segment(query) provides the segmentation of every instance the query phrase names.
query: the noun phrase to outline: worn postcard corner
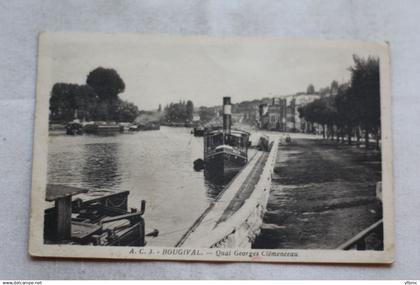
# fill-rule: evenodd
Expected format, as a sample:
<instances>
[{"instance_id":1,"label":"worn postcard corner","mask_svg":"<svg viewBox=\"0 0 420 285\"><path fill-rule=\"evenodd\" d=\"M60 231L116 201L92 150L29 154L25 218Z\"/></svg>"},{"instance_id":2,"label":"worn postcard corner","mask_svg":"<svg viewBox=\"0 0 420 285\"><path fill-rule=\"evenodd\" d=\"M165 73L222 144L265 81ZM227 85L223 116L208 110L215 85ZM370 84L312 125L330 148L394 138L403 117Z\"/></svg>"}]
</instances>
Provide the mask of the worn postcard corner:
<instances>
[{"instance_id":1,"label":"worn postcard corner","mask_svg":"<svg viewBox=\"0 0 420 285\"><path fill-rule=\"evenodd\" d=\"M390 71L389 46L383 43L352 41L292 40L260 38L227 38L125 34L65 33L42 33L39 38L38 72L33 160L32 193L29 251L31 256L50 257L215 261L341 263L392 263L394 258L394 221L393 212Z\"/></svg>"}]
</instances>

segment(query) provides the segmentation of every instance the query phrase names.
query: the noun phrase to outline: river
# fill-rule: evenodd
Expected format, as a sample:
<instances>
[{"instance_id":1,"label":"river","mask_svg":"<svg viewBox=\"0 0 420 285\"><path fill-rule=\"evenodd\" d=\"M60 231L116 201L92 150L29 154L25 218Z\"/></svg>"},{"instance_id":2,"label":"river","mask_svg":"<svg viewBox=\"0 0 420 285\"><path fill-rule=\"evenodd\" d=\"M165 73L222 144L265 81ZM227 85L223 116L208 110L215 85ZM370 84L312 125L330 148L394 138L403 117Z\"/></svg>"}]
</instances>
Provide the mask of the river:
<instances>
[{"instance_id":1,"label":"river","mask_svg":"<svg viewBox=\"0 0 420 285\"><path fill-rule=\"evenodd\" d=\"M173 246L183 234L209 205L222 189L223 185L214 183L206 179L203 172L197 172L193 170L193 160L203 157L203 138L192 136L190 128L179 128L161 127L161 130L118 134L113 136L104 136L84 135L80 136L50 135L48 148L48 182L68 185L85 188L98 192L119 191L130 190L129 206L139 208L141 200L146 200L146 211L144 216L147 228L157 228L161 234L149 244L155 246Z\"/></svg>"}]
</instances>

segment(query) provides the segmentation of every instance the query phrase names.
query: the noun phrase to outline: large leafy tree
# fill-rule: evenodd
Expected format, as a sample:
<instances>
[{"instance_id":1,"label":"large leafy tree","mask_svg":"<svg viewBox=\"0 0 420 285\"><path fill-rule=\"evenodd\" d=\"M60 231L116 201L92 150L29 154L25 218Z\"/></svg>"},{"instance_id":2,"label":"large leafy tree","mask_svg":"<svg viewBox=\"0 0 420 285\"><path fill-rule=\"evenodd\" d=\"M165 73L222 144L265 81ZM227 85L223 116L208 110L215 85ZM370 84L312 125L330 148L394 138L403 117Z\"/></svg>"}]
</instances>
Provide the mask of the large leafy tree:
<instances>
[{"instance_id":1,"label":"large leafy tree","mask_svg":"<svg viewBox=\"0 0 420 285\"><path fill-rule=\"evenodd\" d=\"M120 101L118 107L117 106L118 121L123 122L133 122L138 116L140 112L139 111L138 107L134 104L130 102L124 101Z\"/></svg>"},{"instance_id":2,"label":"large leafy tree","mask_svg":"<svg viewBox=\"0 0 420 285\"><path fill-rule=\"evenodd\" d=\"M52 121L63 122L67 122L77 117L77 119L92 119L95 117L95 113L98 101L97 95L91 87L87 85L81 85L65 83L55 83L51 91L50 104L50 118Z\"/></svg>"},{"instance_id":3,"label":"large leafy tree","mask_svg":"<svg viewBox=\"0 0 420 285\"><path fill-rule=\"evenodd\" d=\"M205 123L206 123L212 120L215 116L215 111L213 109L202 106L199 109L199 116L201 121Z\"/></svg>"},{"instance_id":4,"label":"large leafy tree","mask_svg":"<svg viewBox=\"0 0 420 285\"><path fill-rule=\"evenodd\" d=\"M338 116L335 104L333 97L322 97L322 98L315 100L307 105L303 106L298 109L300 117L305 119L308 122L313 123L317 123L322 126L323 130L323 136L325 139L326 133L326 128L328 128L333 137L334 130L333 126L337 124Z\"/></svg>"},{"instance_id":5,"label":"large leafy tree","mask_svg":"<svg viewBox=\"0 0 420 285\"><path fill-rule=\"evenodd\" d=\"M177 103L171 103L167 106L165 108L165 120L169 122L182 123L183 123L189 120L191 115L191 119L192 121L193 108L193 104L190 100L186 103L183 101L181 101Z\"/></svg>"},{"instance_id":6,"label":"large leafy tree","mask_svg":"<svg viewBox=\"0 0 420 285\"><path fill-rule=\"evenodd\" d=\"M359 119L361 127L365 130L365 141L369 141L369 133L373 133L376 134L377 140L377 144L379 143L380 121L380 85L379 62L379 58L369 57L365 60L355 55L353 56L354 62L354 66L350 68L351 74L351 101ZM369 143L365 143L366 149Z\"/></svg>"},{"instance_id":7,"label":"large leafy tree","mask_svg":"<svg viewBox=\"0 0 420 285\"><path fill-rule=\"evenodd\" d=\"M115 69L110 69L99 67L89 73L87 77L86 83L94 89L100 100L106 102L108 109L107 120L118 120L117 110L119 103L119 99L118 94L122 93L125 89L125 84Z\"/></svg>"},{"instance_id":8,"label":"large leafy tree","mask_svg":"<svg viewBox=\"0 0 420 285\"><path fill-rule=\"evenodd\" d=\"M350 67L351 75L351 79L349 83L339 85L336 81L332 82L330 87L326 88L324 93L323 89L320 93L325 95L329 93L334 96L325 96L306 105L299 108L300 116L304 118L308 122L321 124L322 126L327 125L333 139L335 131L338 142L341 136L343 142L346 134L350 145L353 134L355 134L359 142L359 130L362 128L365 134L366 148L368 148L369 134L375 134L377 141L377 147L379 147L380 129L380 85L379 62L379 58L369 57L366 59L354 56L354 66Z\"/></svg>"},{"instance_id":9,"label":"large leafy tree","mask_svg":"<svg viewBox=\"0 0 420 285\"><path fill-rule=\"evenodd\" d=\"M131 103L121 100L117 95L125 90L125 84L115 70L99 67L89 73L86 85L82 85L65 83L55 83L51 91L50 104L50 121L55 122L65 123L74 119L89 120L106 120L127 121L131 122L138 116L139 112L138 107Z\"/></svg>"},{"instance_id":10,"label":"large leafy tree","mask_svg":"<svg viewBox=\"0 0 420 285\"><path fill-rule=\"evenodd\" d=\"M312 94L315 93L315 88L313 84L310 84L307 88L307 92L308 94Z\"/></svg>"}]
</instances>

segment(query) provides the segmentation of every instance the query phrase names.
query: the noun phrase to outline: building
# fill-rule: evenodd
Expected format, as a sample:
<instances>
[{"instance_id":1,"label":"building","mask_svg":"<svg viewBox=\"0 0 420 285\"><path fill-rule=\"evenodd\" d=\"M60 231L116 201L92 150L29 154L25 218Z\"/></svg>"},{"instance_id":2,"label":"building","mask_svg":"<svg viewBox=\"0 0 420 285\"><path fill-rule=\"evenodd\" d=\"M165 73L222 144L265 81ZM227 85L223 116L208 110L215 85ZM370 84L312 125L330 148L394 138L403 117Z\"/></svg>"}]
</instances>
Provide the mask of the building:
<instances>
[{"instance_id":1,"label":"building","mask_svg":"<svg viewBox=\"0 0 420 285\"><path fill-rule=\"evenodd\" d=\"M263 104L259 105L259 121L260 121L259 125L261 129L284 131L286 130L286 121L287 103L286 99L282 98L273 98L271 105Z\"/></svg>"},{"instance_id":2,"label":"building","mask_svg":"<svg viewBox=\"0 0 420 285\"><path fill-rule=\"evenodd\" d=\"M259 109L257 106L253 106L250 110L243 113L243 121L249 124L254 125L258 125L259 119Z\"/></svg>"},{"instance_id":3,"label":"building","mask_svg":"<svg viewBox=\"0 0 420 285\"><path fill-rule=\"evenodd\" d=\"M261 129L266 129L268 122L268 115L267 117L268 109L268 105L266 104L260 104L258 107L258 115L257 119L258 123L258 127Z\"/></svg>"},{"instance_id":4,"label":"building","mask_svg":"<svg viewBox=\"0 0 420 285\"><path fill-rule=\"evenodd\" d=\"M273 98L270 105L262 104L259 107L259 126L261 129L274 130L288 132L302 132L307 131L308 125L299 115L299 108L321 97L318 93L309 94L305 93L297 93L299 94Z\"/></svg>"}]
</instances>

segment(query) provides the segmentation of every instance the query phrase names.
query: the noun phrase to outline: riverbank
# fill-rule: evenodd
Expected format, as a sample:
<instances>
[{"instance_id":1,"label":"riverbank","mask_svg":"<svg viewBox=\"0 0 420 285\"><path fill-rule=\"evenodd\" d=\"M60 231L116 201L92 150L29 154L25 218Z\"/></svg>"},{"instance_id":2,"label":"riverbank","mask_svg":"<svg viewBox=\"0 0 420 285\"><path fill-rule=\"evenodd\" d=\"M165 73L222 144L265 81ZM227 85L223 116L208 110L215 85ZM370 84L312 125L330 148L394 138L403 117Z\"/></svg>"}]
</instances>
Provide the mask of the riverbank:
<instances>
[{"instance_id":1,"label":"riverbank","mask_svg":"<svg viewBox=\"0 0 420 285\"><path fill-rule=\"evenodd\" d=\"M280 145L269 199L261 231L253 246L255 248L314 249L332 249L349 239L382 217L382 208L376 197L376 183L381 180L381 156L379 151L365 151L364 149L314 138L294 138L292 134L293 144L289 145ZM372 249L380 249L383 244L379 241L371 243Z\"/></svg>"}]
</instances>

